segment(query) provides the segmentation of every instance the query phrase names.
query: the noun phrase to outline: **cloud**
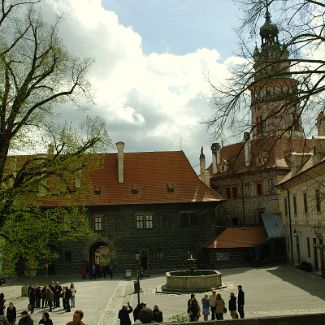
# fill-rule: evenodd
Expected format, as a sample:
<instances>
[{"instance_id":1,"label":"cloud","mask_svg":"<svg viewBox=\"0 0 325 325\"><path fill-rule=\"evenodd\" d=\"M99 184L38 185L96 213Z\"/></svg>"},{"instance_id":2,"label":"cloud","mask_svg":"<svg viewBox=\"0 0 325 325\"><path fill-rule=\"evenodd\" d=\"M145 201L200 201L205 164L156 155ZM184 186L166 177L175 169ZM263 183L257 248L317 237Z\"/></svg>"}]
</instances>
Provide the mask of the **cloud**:
<instances>
[{"instance_id":1,"label":"cloud","mask_svg":"<svg viewBox=\"0 0 325 325\"><path fill-rule=\"evenodd\" d=\"M91 114L102 116L107 122L110 134L114 142L122 140L126 143L126 150L130 151L167 150L176 150L183 149L193 165L197 164L201 145L209 146L211 142L210 136L202 125L201 121L212 113L208 100L211 90L207 81L207 75L213 75L215 80L222 81L229 75L228 65L236 62L236 58L230 58L223 63L219 62L220 56L217 50L200 49L182 56L169 53L144 55L141 44L141 36L130 27L126 27L119 23L118 16L113 12L105 10L102 6L100 0L47 0L44 6L45 16L50 17L55 13L64 17L60 26L62 39L71 53L83 57L90 57L94 59L94 63L89 72L89 79L92 85L95 104L91 109ZM78 113L75 118L81 118L83 114Z\"/></svg>"}]
</instances>

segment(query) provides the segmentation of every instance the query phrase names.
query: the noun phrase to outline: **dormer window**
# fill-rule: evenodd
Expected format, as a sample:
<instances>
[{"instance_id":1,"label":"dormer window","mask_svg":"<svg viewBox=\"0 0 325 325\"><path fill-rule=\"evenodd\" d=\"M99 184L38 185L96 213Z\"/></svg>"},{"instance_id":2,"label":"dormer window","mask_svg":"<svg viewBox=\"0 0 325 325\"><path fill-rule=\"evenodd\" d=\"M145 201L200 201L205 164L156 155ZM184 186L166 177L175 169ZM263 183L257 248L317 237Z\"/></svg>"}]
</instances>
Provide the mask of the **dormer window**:
<instances>
[{"instance_id":1,"label":"dormer window","mask_svg":"<svg viewBox=\"0 0 325 325\"><path fill-rule=\"evenodd\" d=\"M172 193L175 191L174 186L173 184L169 183L167 185L167 192Z\"/></svg>"},{"instance_id":2,"label":"dormer window","mask_svg":"<svg viewBox=\"0 0 325 325\"><path fill-rule=\"evenodd\" d=\"M137 194L139 191L138 186L136 185L132 185L131 189L131 193L133 194Z\"/></svg>"},{"instance_id":3,"label":"dormer window","mask_svg":"<svg viewBox=\"0 0 325 325\"><path fill-rule=\"evenodd\" d=\"M93 189L94 195L99 196L97 195L101 195L101 187L97 186L96 185Z\"/></svg>"}]
</instances>

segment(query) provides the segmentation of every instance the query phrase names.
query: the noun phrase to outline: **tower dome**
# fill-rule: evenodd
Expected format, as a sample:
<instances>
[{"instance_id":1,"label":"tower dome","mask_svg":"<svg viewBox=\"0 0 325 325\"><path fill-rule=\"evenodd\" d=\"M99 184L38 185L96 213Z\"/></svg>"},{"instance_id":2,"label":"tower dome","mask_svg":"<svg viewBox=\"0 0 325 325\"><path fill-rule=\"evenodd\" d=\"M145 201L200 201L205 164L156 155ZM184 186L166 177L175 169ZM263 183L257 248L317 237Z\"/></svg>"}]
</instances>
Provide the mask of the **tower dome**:
<instances>
[{"instance_id":1,"label":"tower dome","mask_svg":"<svg viewBox=\"0 0 325 325\"><path fill-rule=\"evenodd\" d=\"M266 20L265 23L261 26L260 31L260 35L262 39L262 44L270 44L277 43L278 41L278 36L279 30L276 24L274 24L271 20L271 16L268 9L267 7L265 16Z\"/></svg>"}]
</instances>

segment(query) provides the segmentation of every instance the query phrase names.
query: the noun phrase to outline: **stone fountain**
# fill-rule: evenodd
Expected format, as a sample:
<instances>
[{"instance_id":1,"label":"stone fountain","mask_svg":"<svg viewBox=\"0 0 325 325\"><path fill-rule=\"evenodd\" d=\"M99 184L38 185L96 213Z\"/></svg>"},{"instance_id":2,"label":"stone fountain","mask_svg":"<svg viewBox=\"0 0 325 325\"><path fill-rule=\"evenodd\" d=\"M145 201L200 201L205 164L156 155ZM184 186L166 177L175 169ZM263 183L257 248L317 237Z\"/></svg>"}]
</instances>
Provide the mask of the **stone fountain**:
<instances>
[{"instance_id":1,"label":"stone fountain","mask_svg":"<svg viewBox=\"0 0 325 325\"><path fill-rule=\"evenodd\" d=\"M187 260L189 268L188 270L181 270L166 272L166 284L162 288L163 291L172 291L189 292L193 292L206 291L212 288L218 288L222 286L221 273L215 270L208 270L196 269L196 259L191 255Z\"/></svg>"}]
</instances>

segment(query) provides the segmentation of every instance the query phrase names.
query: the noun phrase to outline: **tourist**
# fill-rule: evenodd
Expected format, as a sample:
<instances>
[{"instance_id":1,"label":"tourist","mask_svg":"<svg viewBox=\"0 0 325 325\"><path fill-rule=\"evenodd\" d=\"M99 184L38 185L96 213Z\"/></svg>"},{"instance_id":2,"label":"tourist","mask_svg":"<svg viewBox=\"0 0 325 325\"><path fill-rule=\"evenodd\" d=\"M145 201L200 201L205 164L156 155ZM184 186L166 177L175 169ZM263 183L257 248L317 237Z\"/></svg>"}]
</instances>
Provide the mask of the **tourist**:
<instances>
[{"instance_id":1,"label":"tourist","mask_svg":"<svg viewBox=\"0 0 325 325\"><path fill-rule=\"evenodd\" d=\"M69 287L65 287L63 293L64 291L63 296L63 306L66 312L70 312L71 311L70 302L71 296L71 292Z\"/></svg>"},{"instance_id":2,"label":"tourist","mask_svg":"<svg viewBox=\"0 0 325 325\"><path fill-rule=\"evenodd\" d=\"M48 312L43 312L42 317L38 324L50 325L54 325L53 324L52 320L51 320Z\"/></svg>"},{"instance_id":3,"label":"tourist","mask_svg":"<svg viewBox=\"0 0 325 325\"><path fill-rule=\"evenodd\" d=\"M70 300L71 306L71 308L75 308L75 300L76 290L73 283L72 282L70 286L71 296Z\"/></svg>"},{"instance_id":4,"label":"tourist","mask_svg":"<svg viewBox=\"0 0 325 325\"><path fill-rule=\"evenodd\" d=\"M120 325L131 325L131 321L129 315L133 310L128 301L127 304L128 305L123 305L121 310L120 310L118 314L118 318L120 319Z\"/></svg>"},{"instance_id":5,"label":"tourist","mask_svg":"<svg viewBox=\"0 0 325 325\"><path fill-rule=\"evenodd\" d=\"M202 314L203 312L204 321L208 321L208 318L210 306L210 300L208 296L208 294L205 294L203 298L202 299Z\"/></svg>"},{"instance_id":6,"label":"tourist","mask_svg":"<svg viewBox=\"0 0 325 325\"><path fill-rule=\"evenodd\" d=\"M210 302L211 316L211 320L214 320L216 317L216 291L213 287L212 292L212 294L210 296Z\"/></svg>"},{"instance_id":7,"label":"tourist","mask_svg":"<svg viewBox=\"0 0 325 325\"><path fill-rule=\"evenodd\" d=\"M34 323L32 319L28 313L27 311L23 311L21 314L21 318L19 320L18 325L34 325Z\"/></svg>"},{"instance_id":8,"label":"tourist","mask_svg":"<svg viewBox=\"0 0 325 325\"><path fill-rule=\"evenodd\" d=\"M188 301L188 306L187 311L189 315L190 320L191 322L195 321L199 321L198 320L200 316L200 307L195 297L195 294L193 293L192 292L191 297Z\"/></svg>"},{"instance_id":9,"label":"tourist","mask_svg":"<svg viewBox=\"0 0 325 325\"><path fill-rule=\"evenodd\" d=\"M154 317L154 321L159 323L162 322L163 322L163 314L159 309L158 305L154 305L153 311Z\"/></svg>"},{"instance_id":10,"label":"tourist","mask_svg":"<svg viewBox=\"0 0 325 325\"><path fill-rule=\"evenodd\" d=\"M47 302L48 308L49 306L49 311L52 312L53 305L54 301L54 296L53 292L50 287L46 286L45 293L45 297Z\"/></svg>"},{"instance_id":11,"label":"tourist","mask_svg":"<svg viewBox=\"0 0 325 325\"><path fill-rule=\"evenodd\" d=\"M85 324L82 320L84 316L84 315L83 311L79 310L76 310L73 315L73 320L67 323L66 325L85 325Z\"/></svg>"},{"instance_id":12,"label":"tourist","mask_svg":"<svg viewBox=\"0 0 325 325\"><path fill-rule=\"evenodd\" d=\"M6 312L6 316L9 323L9 325L15 325L16 319L16 307L12 304L14 303L10 302Z\"/></svg>"},{"instance_id":13,"label":"tourist","mask_svg":"<svg viewBox=\"0 0 325 325\"><path fill-rule=\"evenodd\" d=\"M225 303L223 299L222 298L220 293L219 292L216 296L216 319L219 320L223 320L223 314L225 311Z\"/></svg>"},{"instance_id":14,"label":"tourist","mask_svg":"<svg viewBox=\"0 0 325 325\"><path fill-rule=\"evenodd\" d=\"M1 291L0 296L0 315L4 315L5 303L6 300L4 295Z\"/></svg>"},{"instance_id":15,"label":"tourist","mask_svg":"<svg viewBox=\"0 0 325 325\"><path fill-rule=\"evenodd\" d=\"M238 315L236 311L237 309L237 300L234 293L232 292L231 291L228 306L229 311L232 318L233 319L238 319Z\"/></svg>"},{"instance_id":16,"label":"tourist","mask_svg":"<svg viewBox=\"0 0 325 325\"><path fill-rule=\"evenodd\" d=\"M134 322L138 320L139 318L139 313L142 308L146 307L146 304L142 302L138 304L133 311L133 316Z\"/></svg>"},{"instance_id":17,"label":"tourist","mask_svg":"<svg viewBox=\"0 0 325 325\"><path fill-rule=\"evenodd\" d=\"M245 296L244 291L242 289L242 285L238 285L238 296L237 300L238 308L238 312L240 316L240 318L244 319L244 310Z\"/></svg>"}]
</instances>

